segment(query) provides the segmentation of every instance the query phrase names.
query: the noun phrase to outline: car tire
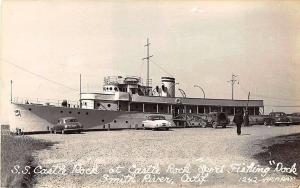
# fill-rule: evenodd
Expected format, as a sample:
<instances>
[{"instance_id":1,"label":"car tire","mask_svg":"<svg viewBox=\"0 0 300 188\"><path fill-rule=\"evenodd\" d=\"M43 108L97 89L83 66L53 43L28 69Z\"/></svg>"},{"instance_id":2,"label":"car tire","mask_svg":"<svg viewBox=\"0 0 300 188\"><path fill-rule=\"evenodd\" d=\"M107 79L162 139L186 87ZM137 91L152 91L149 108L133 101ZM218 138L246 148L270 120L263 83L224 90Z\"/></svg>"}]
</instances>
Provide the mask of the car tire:
<instances>
[{"instance_id":1,"label":"car tire","mask_svg":"<svg viewBox=\"0 0 300 188\"><path fill-rule=\"evenodd\" d=\"M213 122L212 125L212 127L216 129L217 127L217 122Z\"/></svg>"}]
</instances>

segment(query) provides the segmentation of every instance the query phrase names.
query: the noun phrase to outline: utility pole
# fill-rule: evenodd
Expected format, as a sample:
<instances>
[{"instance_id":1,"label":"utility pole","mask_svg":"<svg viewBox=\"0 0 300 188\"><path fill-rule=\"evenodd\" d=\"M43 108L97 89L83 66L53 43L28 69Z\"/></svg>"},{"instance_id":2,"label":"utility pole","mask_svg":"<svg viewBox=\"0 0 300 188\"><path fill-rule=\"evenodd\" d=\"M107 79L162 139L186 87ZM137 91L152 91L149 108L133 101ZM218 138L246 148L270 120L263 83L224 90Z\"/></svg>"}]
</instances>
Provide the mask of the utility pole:
<instances>
[{"instance_id":1,"label":"utility pole","mask_svg":"<svg viewBox=\"0 0 300 188\"><path fill-rule=\"evenodd\" d=\"M81 73L80 76L80 92L79 103L79 107L82 108L81 97Z\"/></svg>"},{"instance_id":2,"label":"utility pole","mask_svg":"<svg viewBox=\"0 0 300 188\"><path fill-rule=\"evenodd\" d=\"M11 79L10 84L11 89L10 96L10 101L12 104L12 93L13 81Z\"/></svg>"},{"instance_id":3,"label":"utility pole","mask_svg":"<svg viewBox=\"0 0 300 188\"><path fill-rule=\"evenodd\" d=\"M232 101L234 98L234 84L237 82L239 85L239 80L236 79L238 75L236 75L232 73L232 77L231 80L230 80L226 82L231 82L232 90Z\"/></svg>"},{"instance_id":4,"label":"utility pole","mask_svg":"<svg viewBox=\"0 0 300 188\"><path fill-rule=\"evenodd\" d=\"M144 58L142 59L145 60L146 58L147 62L147 81L146 79L147 92L145 93L149 94L149 78L150 80L149 75L149 61L152 56L153 58L153 55L150 56L149 53L149 48L151 43L149 43L149 38L147 38L147 44L144 46L147 47L147 56Z\"/></svg>"}]
</instances>

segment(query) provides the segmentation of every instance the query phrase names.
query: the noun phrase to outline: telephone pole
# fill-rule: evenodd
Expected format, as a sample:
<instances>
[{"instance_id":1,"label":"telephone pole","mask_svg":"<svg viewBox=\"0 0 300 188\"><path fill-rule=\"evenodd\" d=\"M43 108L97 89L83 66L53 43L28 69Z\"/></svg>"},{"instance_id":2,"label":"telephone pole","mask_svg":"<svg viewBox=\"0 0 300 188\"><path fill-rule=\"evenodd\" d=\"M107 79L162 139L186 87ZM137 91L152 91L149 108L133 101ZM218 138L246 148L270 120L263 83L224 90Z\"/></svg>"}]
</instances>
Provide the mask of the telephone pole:
<instances>
[{"instance_id":1,"label":"telephone pole","mask_svg":"<svg viewBox=\"0 0 300 188\"><path fill-rule=\"evenodd\" d=\"M147 56L144 58L142 59L145 60L146 58L147 62L147 78L146 82L147 90L147 94L149 94L149 84L150 86L149 82L149 78L150 80L149 75L149 61L152 56L153 58L153 55L150 56L149 53L149 48L151 43L149 43L149 38L147 38L147 44L144 46L147 47Z\"/></svg>"},{"instance_id":2,"label":"telephone pole","mask_svg":"<svg viewBox=\"0 0 300 188\"><path fill-rule=\"evenodd\" d=\"M226 82L231 82L232 92L232 101L234 98L234 84L237 82L239 85L239 80L235 79L239 76L237 74L236 76L233 72L232 74L232 76L231 80L230 80Z\"/></svg>"},{"instance_id":3,"label":"telephone pole","mask_svg":"<svg viewBox=\"0 0 300 188\"><path fill-rule=\"evenodd\" d=\"M12 104L13 101L12 96L13 94L12 93L13 81L11 79L10 84L10 91L11 89L10 94L10 101Z\"/></svg>"},{"instance_id":4,"label":"telephone pole","mask_svg":"<svg viewBox=\"0 0 300 188\"><path fill-rule=\"evenodd\" d=\"M79 77L80 84L79 82L80 86L79 84L80 90L79 103L79 107L82 108L81 97L81 92L82 94L81 88L82 90L81 85L81 73L80 75L80 79Z\"/></svg>"}]
</instances>

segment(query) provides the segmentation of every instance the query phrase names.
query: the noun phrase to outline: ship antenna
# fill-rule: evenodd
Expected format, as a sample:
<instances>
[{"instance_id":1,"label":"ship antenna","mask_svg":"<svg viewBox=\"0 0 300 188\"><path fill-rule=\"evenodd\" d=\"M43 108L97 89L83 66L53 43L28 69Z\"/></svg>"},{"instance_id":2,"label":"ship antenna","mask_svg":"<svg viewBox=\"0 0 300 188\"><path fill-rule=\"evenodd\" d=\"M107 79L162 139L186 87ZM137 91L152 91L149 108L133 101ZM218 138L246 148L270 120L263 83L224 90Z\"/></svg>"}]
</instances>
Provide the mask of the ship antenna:
<instances>
[{"instance_id":1,"label":"ship antenna","mask_svg":"<svg viewBox=\"0 0 300 188\"><path fill-rule=\"evenodd\" d=\"M146 84L147 88L146 90L146 94L149 95L149 85L150 87L149 80L150 82L149 73L149 62L151 57L153 57L153 55L150 56L149 53L149 48L151 43L149 43L149 38L147 38L147 44L144 46L147 47L147 56L144 58L142 59L145 60L146 58L147 62L147 77Z\"/></svg>"}]
</instances>

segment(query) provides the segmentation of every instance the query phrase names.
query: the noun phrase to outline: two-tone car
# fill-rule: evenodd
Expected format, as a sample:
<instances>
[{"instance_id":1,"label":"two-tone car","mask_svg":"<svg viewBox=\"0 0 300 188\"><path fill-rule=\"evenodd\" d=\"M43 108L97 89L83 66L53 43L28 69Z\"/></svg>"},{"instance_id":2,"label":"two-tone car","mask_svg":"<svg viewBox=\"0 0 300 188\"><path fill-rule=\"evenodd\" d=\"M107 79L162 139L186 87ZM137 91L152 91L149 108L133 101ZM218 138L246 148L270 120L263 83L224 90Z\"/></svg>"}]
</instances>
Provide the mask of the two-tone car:
<instances>
[{"instance_id":1,"label":"two-tone car","mask_svg":"<svg viewBox=\"0 0 300 188\"><path fill-rule=\"evenodd\" d=\"M271 112L264 120L264 125L268 126L272 126L287 125L287 126L291 124L292 123L291 121L284 112Z\"/></svg>"},{"instance_id":2,"label":"two-tone car","mask_svg":"<svg viewBox=\"0 0 300 188\"><path fill-rule=\"evenodd\" d=\"M83 129L83 126L78 122L77 118L73 117L64 117L59 119L57 124L50 128L50 133L54 133L54 134L58 133L62 133L63 134L69 132L74 132L81 133Z\"/></svg>"},{"instance_id":3,"label":"two-tone car","mask_svg":"<svg viewBox=\"0 0 300 188\"><path fill-rule=\"evenodd\" d=\"M142 121L142 126L144 129L159 130L169 130L169 129L171 126L172 125L170 121L166 120L165 116L159 115L149 115L146 120Z\"/></svg>"}]
</instances>

